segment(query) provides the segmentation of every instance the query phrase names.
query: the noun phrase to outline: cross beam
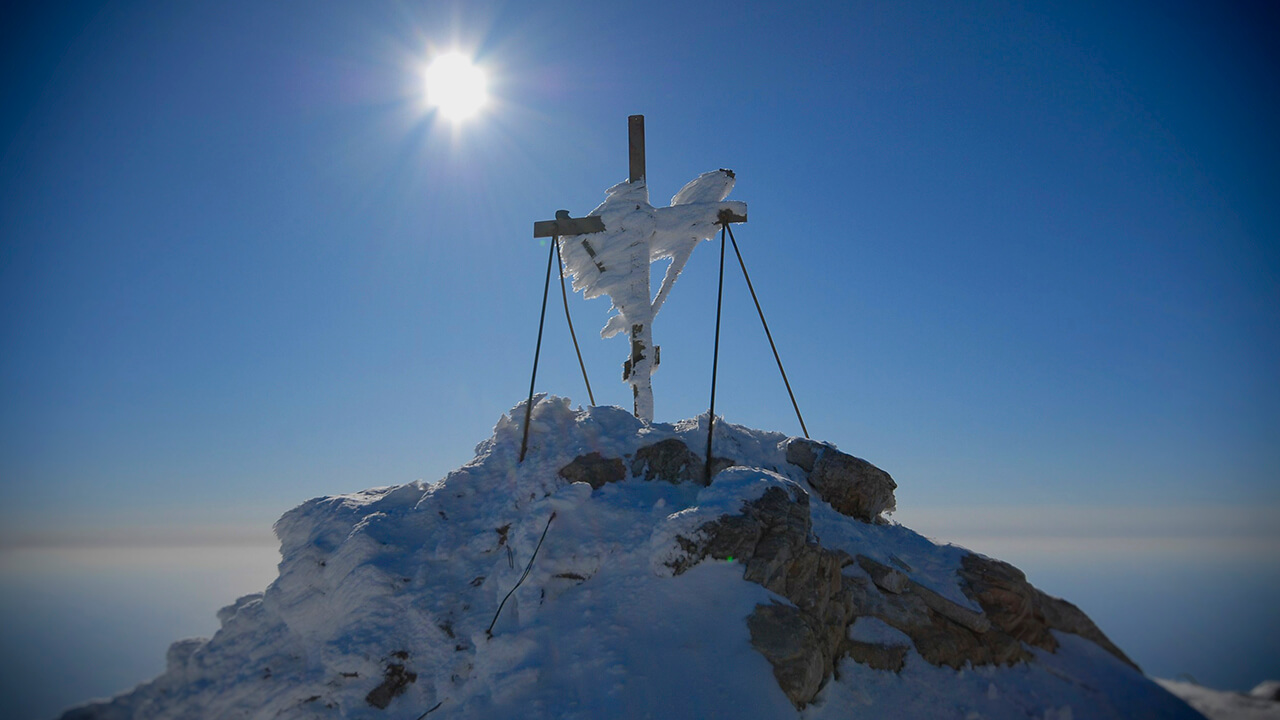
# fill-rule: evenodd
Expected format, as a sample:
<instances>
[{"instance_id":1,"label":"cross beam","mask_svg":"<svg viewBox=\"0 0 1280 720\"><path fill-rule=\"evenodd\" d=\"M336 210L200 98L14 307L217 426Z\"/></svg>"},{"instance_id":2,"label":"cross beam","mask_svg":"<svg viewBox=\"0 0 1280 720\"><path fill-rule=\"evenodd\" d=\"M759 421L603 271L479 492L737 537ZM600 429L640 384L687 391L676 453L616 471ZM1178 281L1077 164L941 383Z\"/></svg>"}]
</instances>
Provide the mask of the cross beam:
<instances>
[{"instance_id":1,"label":"cross beam","mask_svg":"<svg viewBox=\"0 0 1280 720\"><path fill-rule=\"evenodd\" d=\"M629 179L610 188L603 203L584 218L572 218L567 210L557 210L555 220L534 223L534 238L554 236L576 283L590 298L607 293L618 312L600 333L607 338L626 331L631 341L631 353L624 365L624 378L633 388L636 416L647 422L653 421L653 399L650 377L658 362L658 347L653 343L652 322L697 243L731 223L747 223L746 203L724 200L734 185L734 172L725 169L704 173L683 187L668 207L653 208L648 199L643 115L628 116ZM655 252L671 259L656 298L651 296L650 267ZM572 241L562 241L568 236L582 236ZM584 236L601 233L590 239Z\"/></svg>"},{"instance_id":2,"label":"cross beam","mask_svg":"<svg viewBox=\"0 0 1280 720\"><path fill-rule=\"evenodd\" d=\"M601 218L597 216L589 216L581 218L571 218L568 210L557 210L555 220L534 222L533 238L564 236L597 233L606 230Z\"/></svg>"}]
</instances>

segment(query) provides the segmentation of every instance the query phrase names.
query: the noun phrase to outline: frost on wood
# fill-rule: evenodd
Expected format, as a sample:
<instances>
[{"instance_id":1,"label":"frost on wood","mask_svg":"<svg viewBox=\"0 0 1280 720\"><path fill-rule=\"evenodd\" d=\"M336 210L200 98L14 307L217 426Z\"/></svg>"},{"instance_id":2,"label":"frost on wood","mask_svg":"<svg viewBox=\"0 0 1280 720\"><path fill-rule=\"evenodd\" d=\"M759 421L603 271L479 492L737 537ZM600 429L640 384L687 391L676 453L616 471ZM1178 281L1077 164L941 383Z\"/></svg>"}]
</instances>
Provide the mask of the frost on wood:
<instances>
[{"instance_id":1,"label":"frost on wood","mask_svg":"<svg viewBox=\"0 0 1280 720\"><path fill-rule=\"evenodd\" d=\"M633 386L636 416L651 423L654 416L653 398L650 378L656 364L652 323L699 241L711 238L717 232L719 215L723 209L745 217L746 205L740 202L723 202L735 184L732 171L722 169L701 174L673 196L670 207L656 208L649 203L648 189L644 181L618 183L607 191L605 200L588 215L600 217L606 228L600 233L560 237L562 256L573 279L573 288L589 299L607 294L616 313L600 333L606 338L625 332L631 336L631 349L623 378ZM650 263L667 258L672 259L655 298L650 297Z\"/></svg>"}]
</instances>

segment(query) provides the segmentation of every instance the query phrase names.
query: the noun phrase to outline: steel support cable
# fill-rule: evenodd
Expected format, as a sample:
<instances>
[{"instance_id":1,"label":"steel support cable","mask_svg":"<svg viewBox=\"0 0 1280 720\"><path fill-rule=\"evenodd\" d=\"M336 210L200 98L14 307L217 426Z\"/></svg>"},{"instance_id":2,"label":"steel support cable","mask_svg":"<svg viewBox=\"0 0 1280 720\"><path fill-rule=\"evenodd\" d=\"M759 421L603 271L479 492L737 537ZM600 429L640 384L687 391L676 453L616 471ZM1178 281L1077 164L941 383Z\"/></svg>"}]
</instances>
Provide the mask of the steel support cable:
<instances>
[{"instance_id":1,"label":"steel support cable","mask_svg":"<svg viewBox=\"0 0 1280 720\"><path fill-rule=\"evenodd\" d=\"M747 285L756 307L774 356L803 432L807 440L809 435L783 366L767 323L735 239L729 225L725 224L724 229L728 231L728 235L744 275ZM722 255L723 251L723 230L722 232ZM713 399L714 397L714 379L713 381Z\"/></svg>"},{"instance_id":2,"label":"steel support cable","mask_svg":"<svg viewBox=\"0 0 1280 720\"><path fill-rule=\"evenodd\" d=\"M559 274L566 319L585 383L591 405L595 406L594 398L579 347L571 320L564 279L563 267L558 238L552 240L555 245L557 264L559 268Z\"/></svg>"},{"instance_id":3,"label":"steel support cable","mask_svg":"<svg viewBox=\"0 0 1280 720\"><path fill-rule=\"evenodd\" d=\"M532 566L549 530L550 525L556 517L556 512L552 512L549 518L539 541L535 548L523 573L511 590L504 597L500 604L490 625L486 631L486 637L492 637L492 630L498 619L505 604L510 597L520 586L527 578L531 571Z\"/></svg>"},{"instance_id":4,"label":"steel support cable","mask_svg":"<svg viewBox=\"0 0 1280 720\"><path fill-rule=\"evenodd\" d=\"M518 462L522 462L526 453L536 375L545 319L545 313L549 290L549 284L552 262L556 256L557 242L553 237L552 247L549 251L540 318L528 400L527 403L521 448Z\"/></svg>"},{"instance_id":5,"label":"steel support cable","mask_svg":"<svg viewBox=\"0 0 1280 720\"><path fill-rule=\"evenodd\" d=\"M711 480L713 435L714 425L714 414L718 360L718 350L721 320L725 248L725 233L728 227L728 223L722 223L721 245L716 317L710 399L707 447L705 461L705 480L708 485Z\"/></svg>"}]
</instances>

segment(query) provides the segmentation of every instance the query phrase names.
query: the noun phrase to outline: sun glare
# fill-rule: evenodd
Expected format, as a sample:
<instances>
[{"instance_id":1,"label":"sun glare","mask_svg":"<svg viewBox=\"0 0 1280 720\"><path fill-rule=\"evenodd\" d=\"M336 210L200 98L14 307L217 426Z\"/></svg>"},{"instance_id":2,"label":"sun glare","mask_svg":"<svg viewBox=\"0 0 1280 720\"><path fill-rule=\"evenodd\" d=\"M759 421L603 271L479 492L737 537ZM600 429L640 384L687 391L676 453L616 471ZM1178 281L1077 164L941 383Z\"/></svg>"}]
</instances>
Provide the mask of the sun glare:
<instances>
[{"instance_id":1,"label":"sun glare","mask_svg":"<svg viewBox=\"0 0 1280 720\"><path fill-rule=\"evenodd\" d=\"M438 57L430 64L425 73L426 97L428 104L437 108L444 117L454 121L464 120L476 114L485 104L488 98L486 77L484 71L472 63L469 58L460 53L452 52Z\"/></svg>"}]
</instances>

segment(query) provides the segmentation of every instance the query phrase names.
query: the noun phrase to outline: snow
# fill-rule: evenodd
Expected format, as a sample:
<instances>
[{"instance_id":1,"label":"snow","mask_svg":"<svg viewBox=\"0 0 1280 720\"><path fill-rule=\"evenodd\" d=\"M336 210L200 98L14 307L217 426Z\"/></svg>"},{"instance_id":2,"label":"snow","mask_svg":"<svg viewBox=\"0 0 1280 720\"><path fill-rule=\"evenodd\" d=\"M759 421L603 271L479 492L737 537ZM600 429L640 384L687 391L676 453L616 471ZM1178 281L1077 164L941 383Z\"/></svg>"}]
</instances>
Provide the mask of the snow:
<instances>
[{"instance_id":1,"label":"snow","mask_svg":"<svg viewBox=\"0 0 1280 720\"><path fill-rule=\"evenodd\" d=\"M620 183L606 190L606 199L588 215L600 217L605 227L604 232L560 237L561 256L573 278L572 288L588 299L608 294L616 313L601 332L603 338L630 331L634 344L630 356L633 362L628 380L634 388L637 416L649 422L654 418L650 378L654 368L652 322L699 241L715 235L719 213L724 209L745 217L746 204L738 202L722 202L734 185L734 176L730 171L718 170L701 174L674 195L670 207L656 208L650 204L647 186L643 180ZM650 262L666 258L672 259L655 299L650 300Z\"/></svg>"},{"instance_id":2,"label":"snow","mask_svg":"<svg viewBox=\"0 0 1280 720\"><path fill-rule=\"evenodd\" d=\"M108 702L89 706L68 718L385 718L396 720L455 718L777 718L920 717L1001 718L1194 718L1187 706L1089 641L1061 633L1058 653L1035 651L1036 662L1012 667L938 668L911 650L902 673L874 670L846 658L812 705L798 713L780 689L767 660L751 646L746 620L757 604L787 601L743 579L743 564L708 559L675 577L665 564L682 536L779 486L793 493L809 492L802 472L785 461L786 435L716 421L716 455L738 461L706 487L632 478L597 489L560 478L557 471L582 454L630 457L637 449L673 437L696 449L705 446L706 415L674 424L644 423L618 407L573 408L565 398L535 397L527 458L518 464L524 402L499 419L492 437L477 446L475 459L434 484L418 482L311 500L287 512L275 525L282 553L278 577L263 592L241 597L218 613L222 628L210 639L184 639L171 646L166 673ZM870 525L841 516L810 493L814 533L824 546L910 568L911 578L966 605L955 574L963 548L936 545L899 524ZM900 642L898 631L863 617L849 631L857 639ZM394 675L404 687L380 709L371 705L370 693Z\"/></svg>"},{"instance_id":3,"label":"snow","mask_svg":"<svg viewBox=\"0 0 1280 720\"><path fill-rule=\"evenodd\" d=\"M1248 695L1234 692L1210 689L1191 682L1163 679L1156 679L1157 683L1176 696L1184 700L1210 720L1280 720L1280 702L1269 698L1266 693L1267 685L1275 685L1277 681L1269 681L1261 684Z\"/></svg>"}]
</instances>

